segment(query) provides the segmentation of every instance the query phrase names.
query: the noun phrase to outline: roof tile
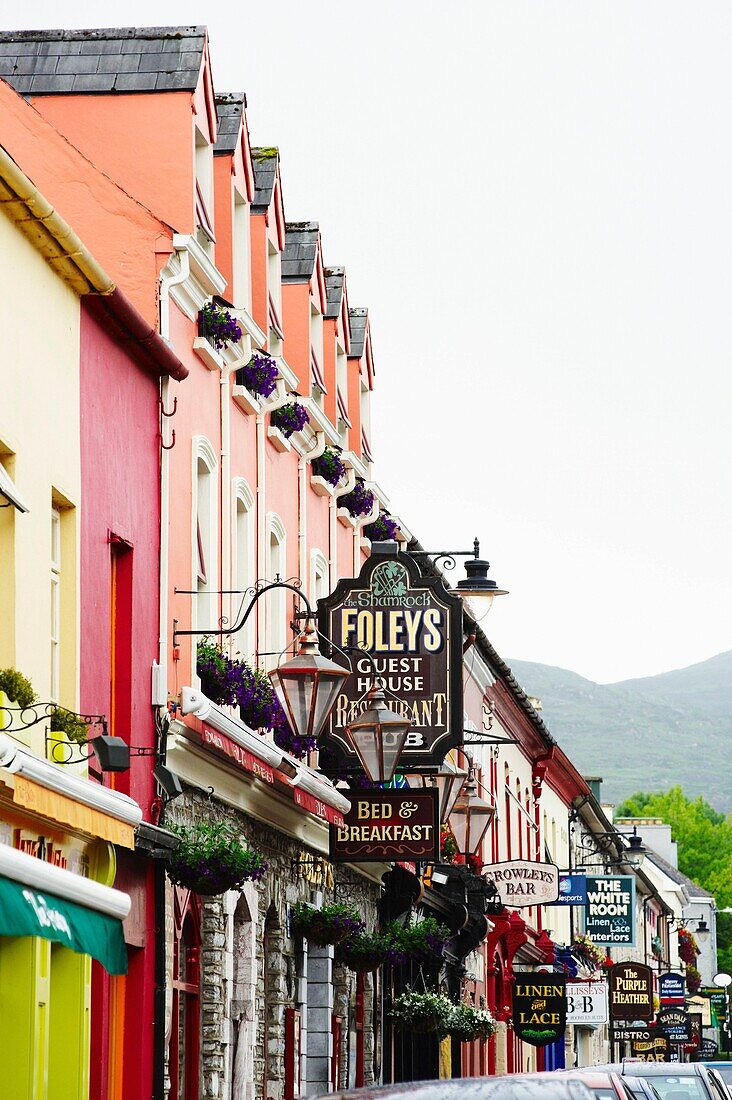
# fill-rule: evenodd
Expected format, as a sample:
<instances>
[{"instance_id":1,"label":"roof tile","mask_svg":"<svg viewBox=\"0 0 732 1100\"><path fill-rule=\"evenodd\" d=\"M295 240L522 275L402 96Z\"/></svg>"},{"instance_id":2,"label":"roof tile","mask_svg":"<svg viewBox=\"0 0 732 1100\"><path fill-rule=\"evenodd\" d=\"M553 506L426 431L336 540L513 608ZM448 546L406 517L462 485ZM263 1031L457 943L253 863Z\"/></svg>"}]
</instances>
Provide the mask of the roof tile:
<instances>
[{"instance_id":1,"label":"roof tile","mask_svg":"<svg viewBox=\"0 0 732 1100\"><path fill-rule=\"evenodd\" d=\"M156 90L156 82L162 74L133 72L135 73L123 73L117 74L114 78L114 91L119 92L134 92L151 91Z\"/></svg>"}]
</instances>

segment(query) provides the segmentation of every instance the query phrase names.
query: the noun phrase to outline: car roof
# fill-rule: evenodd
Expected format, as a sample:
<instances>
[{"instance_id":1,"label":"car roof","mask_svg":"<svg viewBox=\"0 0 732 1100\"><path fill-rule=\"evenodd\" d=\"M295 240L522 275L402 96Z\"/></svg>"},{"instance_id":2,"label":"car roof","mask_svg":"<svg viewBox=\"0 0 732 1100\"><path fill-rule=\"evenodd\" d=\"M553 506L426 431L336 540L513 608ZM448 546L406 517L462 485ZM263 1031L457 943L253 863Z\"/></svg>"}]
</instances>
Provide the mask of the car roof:
<instances>
[{"instance_id":1,"label":"car roof","mask_svg":"<svg viewBox=\"0 0 732 1100\"><path fill-rule=\"evenodd\" d=\"M699 1063L642 1062L623 1063L622 1071L624 1075L638 1075L646 1077L655 1074L661 1074L675 1076L703 1075L703 1069ZM639 1073L639 1066L642 1066L642 1073Z\"/></svg>"},{"instance_id":2,"label":"car roof","mask_svg":"<svg viewBox=\"0 0 732 1100\"><path fill-rule=\"evenodd\" d=\"M408 1082L328 1094L322 1100L401 1100L459 1100L483 1100L488 1097L492 1100L595 1100L594 1096L582 1080L551 1072L526 1075L510 1075L494 1077L431 1080L419 1082Z\"/></svg>"}]
</instances>

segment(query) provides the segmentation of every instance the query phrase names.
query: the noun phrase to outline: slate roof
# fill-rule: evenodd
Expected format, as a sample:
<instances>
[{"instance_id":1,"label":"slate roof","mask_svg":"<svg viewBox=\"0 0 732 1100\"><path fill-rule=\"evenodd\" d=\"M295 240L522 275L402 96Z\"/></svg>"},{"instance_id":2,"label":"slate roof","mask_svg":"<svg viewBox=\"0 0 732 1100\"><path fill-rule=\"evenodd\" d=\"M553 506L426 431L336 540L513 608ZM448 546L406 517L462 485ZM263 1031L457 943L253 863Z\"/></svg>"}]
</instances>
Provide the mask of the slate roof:
<instances>
[{"instance_id":1,"label":"slate roof","mask_svg":"<svg viewBox=\"0 0 732 1100\"><path fill-rule=\"evenodd\" d=\"M327 302L324 316L328 318L337 318L340 312L344 288L345 268L341 267L330 267L324 269Z\"/></svg>"},{"instance_id":2,"label":"slate roof","mask_svg":"<svg viewBox=\"0 0 732 1100\"><path fill-rule=\"evenodd\" d=\"M0 32L0 76L21 94L32 96L89 93L123 93L194 90L198 81L205 44L205 28L193 26L163 27L70 30L14 31Z\"/></svg>"},{"instance_id":3,"label":"slate roof","mask_svg":"<svg viewBox=\"0 0 732 1100\"><path fill-rule=\"evenodd\" d=\"M350 350L349 357L356 358L361 358L364 352L366 336L366 330L368 315L368 310L365 308L349 308L350 338Z\"/></svg>"},{"instance_id":4,"label":"slate roof","mask_svg":"<svg viewBox=\"0 0 732 1100\"><path fill-rule=\"evenodd\" d=\"M281 275L283 283L309 281L313 274L315 267L317 252L317 245L319 234L319 224L315 222L303 222L299 223L286 223L285 247L281 258Z\"/></svg>"},{"instance_id":5,"label":"slate roof","mask_svg":"<svg viewBox=\"0 0 732 1100\"><path fill-rule=\"evenodd\" d=\"M647 858L670 878L675 882L683 887L689 897L703 897L714 898L714 895L700 886L651 849L647 849Z\"/></svg>"},{"instance_id":6,"label":"slate roof","mask_svg":"<svg viewBox=\"0 0 732 1100\"><path fill-rule=\"evenodd\" d=\"M270 205L275 182L279 155L277 147L253 147L251 151L253 163L255 188L252 209L261 212L265 211Z\"/></svg>"},{"instance_id":7,"label":"slate roof","mask_svg":"<svg viewBox=\"0 0 732 1100\"><path fill-rule=\"evenodd\" d=\"M241 127L242 114L246 104L246 97L244 93L215 94L215 100L217 115L217 140L214 146L214 155L233 154L236 149Z\"/></svg>"}]
</instances>

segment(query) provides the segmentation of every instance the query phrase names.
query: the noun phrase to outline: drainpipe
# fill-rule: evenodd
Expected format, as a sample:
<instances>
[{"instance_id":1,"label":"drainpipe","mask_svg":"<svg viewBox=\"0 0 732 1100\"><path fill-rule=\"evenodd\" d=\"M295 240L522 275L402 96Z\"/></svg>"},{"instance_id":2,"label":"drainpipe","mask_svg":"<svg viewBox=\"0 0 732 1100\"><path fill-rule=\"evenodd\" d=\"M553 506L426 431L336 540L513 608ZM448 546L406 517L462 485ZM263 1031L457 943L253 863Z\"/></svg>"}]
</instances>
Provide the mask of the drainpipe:
<instances>
[{"instance_id":1,"label":"drainpipe","mask_svg":"<svg viewBox=\"0 0 732 1100\"><path fill-rule=\"evenodd\" d=\"M298 534L299 568L300 579L307 591L307 579L309 575L307 557L307 464L322 455L326 446L326 440L324 432L317 432L315 446L300 457L298 467L298 513L299 517Z\"/></svg>"},{"instance_id":2,"label":"drainpipe","mask_svg":"<svg viewBox=\"0 0 732 1100\"><path fill-rule=\"evenodd\" d=\"M374 502L371 511L367 516L358 518L354 537L354 550L353 573L354 577L359 575L361 566L361 561L362 539L361 532L363 527L368 524L373 522L378 518L380 510L380 502L374 492ZM367 488L373 489L374 483L365 483Z\"/></svg>"},{"instance_id":3,"label":"drainpipe","mask_svg":"<svg viewBox=\"0 0 732 1100\"><path fill-rule=\"evenodd\" d=\"M337 519L338 499L352 491L356 482L356 475L354 467L349 467L347 473L347 479L343 486L336 488L329 500L329 519L330 523L329 540L330 545L329 562L329 587L332 592L339 576L338 575L337 544L338 540L337 531Z\"/></svg>"},{"instance_id":4,"label":"drainpipe","mask_svg":"<svg viewBox=\"0 0 732 1100\"><path fill-rule=\"evenodd\" d=\"M161 861L155 861L153 868L154 894L155 943L154 973L155 987L153 1090L153 1100L165 1100L165 1019L167 966L165 869ZM170 510L170 453L165 448L166 440L161 437L160 478L160 542L159 643L157 681L153 686L154 705L165 706L167 701L168 633L169 532ZM189 256L187 250L176 250L180 265L179 274L170 276L160 275L159 326L161 338L169 342L170 322L170 289L189 278ZM160 385L161 411L167 411L171 379L164 375ZM161 414L161 434L167 418Z\"/></svg>"}]
</instances>

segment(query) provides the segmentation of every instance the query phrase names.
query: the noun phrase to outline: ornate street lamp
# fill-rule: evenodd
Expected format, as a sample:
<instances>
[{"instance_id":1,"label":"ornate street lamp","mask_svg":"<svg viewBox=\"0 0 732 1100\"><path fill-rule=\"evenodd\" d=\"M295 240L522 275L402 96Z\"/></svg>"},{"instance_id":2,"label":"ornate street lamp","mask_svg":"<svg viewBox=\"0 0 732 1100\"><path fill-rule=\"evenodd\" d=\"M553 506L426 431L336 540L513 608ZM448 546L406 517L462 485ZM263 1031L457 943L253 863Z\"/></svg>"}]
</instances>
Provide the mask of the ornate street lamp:
<instances>
[{"instance_id":1,"label":"ornate street lamp","mask_svg":"<svg viewBox=\"0 0 732 1100\"><path fill-rule=\"evenodd\" d=\"M290 725L296 736L317 738L321 732L334 706L343 681L350 675L350 670L322 656L319 651L316 630L309 622L300 642L298 655L268 673Z\"/></svg>"},{"instance_id":2,"label":"ornate street lamp","mask_svg":"<svg viewBox=\"0 0 732 1100\"><path fill-rule=\"evenodd\" d=\"M467 576L458 582L455 590L461 598L471 617L477 622L481 622L490 610L495 596L509 594L507 590L500 589L494 581L488 577L489 562L479 557L479 542L477 537L474 542L473 559L466 561L465 566Z\"/></svg>"},{"instance_id":3,"label":"ornate street lamp","mask_svg":"<svg viewBox=\"0 0 732 1100\"><path fill-rule=\"evenodd\" d=\"M449 823L459 852L465 856L477 854L484 836L496 813L495 806L478 796L478 786L473 767L471 766L464 787L454 806Z\"/></svg>"},{"instance_id":4,"label":"ornate street lamp","mask_svg":"<svg viewBox=\"0 0 732 1100\"><path fill-rule=\"evenodd\" d=\"M412 724L410 720L386 706L384 688L376 682L366 696L367 705L364 711L346 727L346 734L359 759L366 774L373 783L386 783L391 781Z\"/></svg>"},{"instance_id":5,"label":"ornate street lamp","mask_svg":"<svg viewBox=\"0 0 732 1100\"><path fill-rule=\"evenodd\" d=\"M408 773L406 777L411 785L416 786L420 784L425 789L436 788L438 792L439 815L441 824L447 822L469 774L468 769L459 767L447 756L436 773Z\"/></svg>"}]
</instances>

